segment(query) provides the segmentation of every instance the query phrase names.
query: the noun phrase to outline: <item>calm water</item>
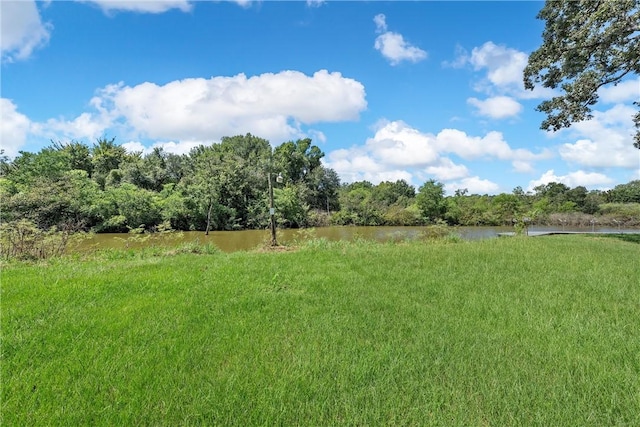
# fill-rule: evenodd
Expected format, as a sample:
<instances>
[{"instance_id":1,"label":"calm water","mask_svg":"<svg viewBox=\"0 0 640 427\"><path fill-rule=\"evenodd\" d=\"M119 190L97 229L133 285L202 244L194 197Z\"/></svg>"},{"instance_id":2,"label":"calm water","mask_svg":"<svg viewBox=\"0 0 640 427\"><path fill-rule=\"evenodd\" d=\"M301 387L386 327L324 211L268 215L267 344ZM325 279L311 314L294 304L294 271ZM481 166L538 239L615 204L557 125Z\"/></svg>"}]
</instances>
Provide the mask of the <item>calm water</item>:
<instances>
[{"instance_id":1,"label":"calm water","mask_svg":"<svg viewBox=\"0 0 640 427\"><path fill-rule=\"evenodd\" d=\"M103 249L108 248L142 247L151 245L164 246L176 246L188 242L210 243L227 252L250 250L263 245L269 240L270 235L268 230L244 230L242 231L213 231L207 236L202 232L187 232L165 235L151 235L147 238L128 234L98 234L82 243L81 250L95 248ZM370 240L383 241L415 238L425 231L426 227L322 227L313 229L313 236L333 241L348 240L359 238ZM513 227L456 227L451 230L463 239L472 240L498 237L497 233L514 231ZM288 230L278 230L277 239L279 243L293 243L297 240L303 240L310 230ZM638 230L595 227L594 232L638 232ZM549 226L550 227L531 227L530 231L544 231L561 230L561 228ZM582 228L566 227L565 231L592 231L591 228Z\"/></svg>"}]
</instances>

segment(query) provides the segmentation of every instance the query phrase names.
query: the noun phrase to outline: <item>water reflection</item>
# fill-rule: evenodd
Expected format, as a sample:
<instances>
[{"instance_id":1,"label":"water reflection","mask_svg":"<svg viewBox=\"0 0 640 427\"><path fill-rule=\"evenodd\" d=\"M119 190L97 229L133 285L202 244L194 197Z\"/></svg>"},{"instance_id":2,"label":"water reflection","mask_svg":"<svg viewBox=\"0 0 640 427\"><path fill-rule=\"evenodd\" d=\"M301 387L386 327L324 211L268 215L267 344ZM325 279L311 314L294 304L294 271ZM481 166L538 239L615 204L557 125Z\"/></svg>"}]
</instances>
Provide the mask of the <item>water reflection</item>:
<instances>
[{"instance_id":1,"label":"water reflection","mask_svg":"<svg viewBox=\"0 0 640 427\"><path fill-rule=\"evenodd\" d=\"M133 236L129 234L98 234L82 244L82 249L131 248L137 248L154 245L159 246L176 246L187 243L212 244L226 252L249 250L268 244L270 235L268 230L244 230L242 231L213 231L207 236L202 232L193 232L171 233L167 235L155 235ZM310 230L278 230L278 242L282 244L293 244L297 241L313 236L319 238L325 238L330 241L351 240L358 238L383 242L391 240L399 240L416 238L427 231L428 227L323 227ZM498 233L514 231L513 227L452 227L451 232L466 240L475 240L498 237ZM638 230L620 229L608 227L596 227L593 231L614 233L621 232L638 232ZM551 227L538 226L529 228L530 231L550 231L559 230L559 227ZM591 232L592 228L565 227L565 231Z\"/></svg>"}]
</instances>

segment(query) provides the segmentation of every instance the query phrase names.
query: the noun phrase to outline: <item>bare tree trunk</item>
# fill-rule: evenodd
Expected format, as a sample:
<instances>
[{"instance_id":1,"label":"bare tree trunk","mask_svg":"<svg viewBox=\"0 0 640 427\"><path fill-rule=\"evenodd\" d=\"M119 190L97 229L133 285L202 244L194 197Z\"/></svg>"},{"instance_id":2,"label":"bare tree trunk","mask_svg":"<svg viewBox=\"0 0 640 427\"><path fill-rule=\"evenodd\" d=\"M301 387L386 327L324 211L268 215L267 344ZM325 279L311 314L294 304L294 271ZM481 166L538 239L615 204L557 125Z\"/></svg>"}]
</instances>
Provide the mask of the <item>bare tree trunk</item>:
<instances>
[{"instance_id":1,"label":"bare tree trunk","mask_svg":"<svg viewBox=\"0 0 640 427\"><path fill-rule=\"evenodd\" d=\"M275 214L274 203L273 188L271 178L271 173L269 170L268 175L269 197L270 218L271 238L270 246L278 246L276 238L276 231Z\"/></svg>"},{"instance_id":2,"label":"bare tree trunk","mask_svg":"<svg viewBox=\"0 0 640 427\"><path fill-rule=\"evenodd\" d=\"M211 196L210 198L207 216L206 227L205 235L209 235L210 226L211 216L213 204L213 199Z\"/></svg>"}]
</instances>

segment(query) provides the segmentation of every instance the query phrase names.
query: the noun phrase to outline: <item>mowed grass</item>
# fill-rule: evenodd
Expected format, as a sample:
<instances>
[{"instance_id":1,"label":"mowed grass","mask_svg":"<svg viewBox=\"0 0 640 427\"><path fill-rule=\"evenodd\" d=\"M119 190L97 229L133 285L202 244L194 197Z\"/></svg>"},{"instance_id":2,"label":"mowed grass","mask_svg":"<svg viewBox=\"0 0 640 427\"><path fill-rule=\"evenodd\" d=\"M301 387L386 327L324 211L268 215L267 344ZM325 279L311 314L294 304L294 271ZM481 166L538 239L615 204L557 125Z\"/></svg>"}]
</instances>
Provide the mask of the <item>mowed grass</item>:
<instances>
[{"instance_id":1,"label":"mowed grass","mask_svg":"<svg viewBox=\"0 0 640 427\"><path fill-rule=\"evenodd\" d=\"M368 425L519 426L569 426L640 425L640 245L613 239L572 236L552 236L453 243L348 244L317 242L294 252L200 255L138 256L88 261L61 260L42 265L5 266L2 276L2 421L3 426L225 425L304 426Z\"/></svg>"}]
</instances>

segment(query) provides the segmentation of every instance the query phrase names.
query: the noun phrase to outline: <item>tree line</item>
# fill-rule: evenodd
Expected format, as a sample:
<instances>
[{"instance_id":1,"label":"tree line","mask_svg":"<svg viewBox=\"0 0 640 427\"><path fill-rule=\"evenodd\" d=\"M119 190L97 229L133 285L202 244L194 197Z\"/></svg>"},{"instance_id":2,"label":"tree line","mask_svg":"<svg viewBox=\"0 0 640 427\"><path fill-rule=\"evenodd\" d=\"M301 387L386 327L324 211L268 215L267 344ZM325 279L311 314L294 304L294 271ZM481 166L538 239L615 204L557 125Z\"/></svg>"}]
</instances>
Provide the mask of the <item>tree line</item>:
<instances>
[{"instance_id":1,"label":"tree line","mask_svg":"<svg viewBox=\"0 0 640 427\"><path fill-rule=\"evenodd\" d=\"M280 227L292 228L331 225L421 225L439 223L454 225L511 225L525 219L539 223L552 222L582 225L596 215L602 223L613 224L640 225L640 180L619 185L608 191L588 190L582 186L572 188L556 182L538 186L530 193L518 187L511 194L487 195L470 194L465 190L457 190L453 196L445 196L444 185L432 179L417 188L402 180L375 184L365 181L342 184L336 171L321 164L324 153L308 138L285 142L274 149L267 140L249 134L222 138L220 143L198 146L185 155L177 155L156 147L149 153L130 153L113 139L100 138L91 146L79 141L55 142L36 153L22 151L12 160L3 155L0 159L0 220L4 225L26 219L40 229L91 230L98 232L124 232L144 229L215 230L264 229L269 223L269 201L268 174L282 179L272 180L277 222Z\"/></svg>"}]
</instances>

